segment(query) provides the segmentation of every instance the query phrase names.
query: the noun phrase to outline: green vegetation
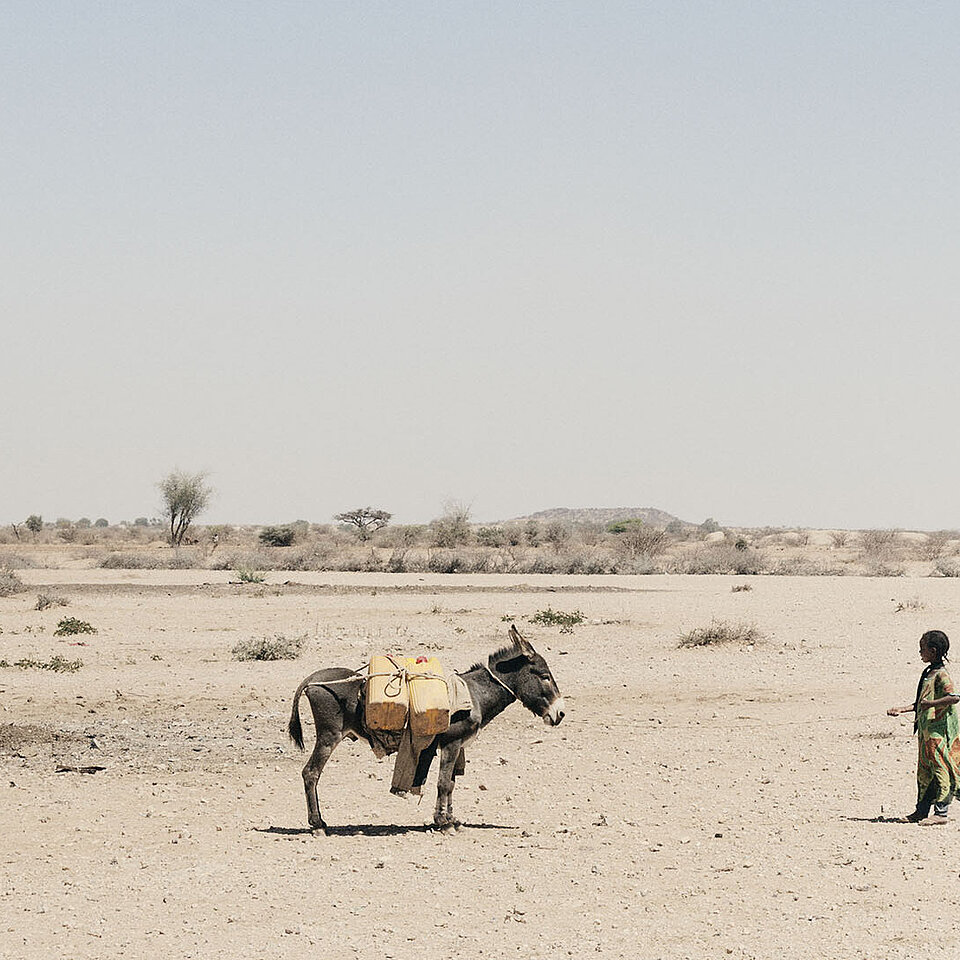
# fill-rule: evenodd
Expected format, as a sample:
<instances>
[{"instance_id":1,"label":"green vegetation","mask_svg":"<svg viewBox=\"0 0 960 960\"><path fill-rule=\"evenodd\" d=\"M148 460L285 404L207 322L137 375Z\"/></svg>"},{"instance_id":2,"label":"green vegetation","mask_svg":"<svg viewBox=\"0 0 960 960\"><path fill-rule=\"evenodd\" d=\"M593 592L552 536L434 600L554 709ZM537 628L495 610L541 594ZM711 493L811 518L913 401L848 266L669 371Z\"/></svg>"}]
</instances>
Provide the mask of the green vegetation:
<instances>
[{"instance_id":1,"label":"green vegetation","mask_svg":"<svg viewBox=\"0 0 960 960\"><path fill-rule=\"evenodd\" d=\"M296 541L296 531L294 527L289 525L283 526L267 526L260 531L259 536L260 542L268 546L279 547L289 547Z\"/></svg>"},{"instance_id":2,"label":"green vegetation","mask_svg":"<svg viewBox=\"0 0 960 960\"><path fill-rule=\"evenodd\" d=\"M547 626L559 625L562 628L571 628L576 625L584 622L585 618L581 611L578 610L568 613L561 611L555 611L549 607L545 610L539 611L530 618L530 622Z\"/></svg>"},{"instance_id":3,"label":"green vegetation","mask_svg":"<svg viewBox=\"0 0 960 960\"><path fill-rule=\"evenodd\" d=\"M74 617L60 619L53 636L67 636L85 634L97 634L97 629L87 622Z\"/></svg>"},{"instance_id":4,"label":"green vegetation","mask_svg":"<svg viewBox=\"0 0 960 960\"><path fill-rule=\"evenodd\" d=\"M297 637L288 638L281 634L276 634L273 638L266 637L254 638L238 642L232 649L232 656L235 661L268 661L291 660L299 658L302 653L305 642L308 638L307 633Z\"/></svg>"},{"instance_id":5,"label":"green vegetation","mask_svg":"<svg viewBox=\"0 0 960 960\"><path fill-rule=\"evenodd\" d=\"M192 474L175 469L157 484L162 500L162 513L169 526L169 536L171 544L177 546L181 545L191 524L207 507L212 496L212 488L205 483L206 476L203 472Z\"/></svg>"},{"instance_id":6,"label":"green vegetation","mask_svg":"<svg viewBox=\"0 0 960 960\"><path fill-rule=\"evenodd\" d=\"M11 664L5 660L0 660L0 668L8 668L13 667L21 669L38 669L61 673L66 672L75 672L83 667L83 661L79 659L75 660L69 660L56 654L49 661L38 661L31 658L24 658Z\"/></svg>"}]
</instances>

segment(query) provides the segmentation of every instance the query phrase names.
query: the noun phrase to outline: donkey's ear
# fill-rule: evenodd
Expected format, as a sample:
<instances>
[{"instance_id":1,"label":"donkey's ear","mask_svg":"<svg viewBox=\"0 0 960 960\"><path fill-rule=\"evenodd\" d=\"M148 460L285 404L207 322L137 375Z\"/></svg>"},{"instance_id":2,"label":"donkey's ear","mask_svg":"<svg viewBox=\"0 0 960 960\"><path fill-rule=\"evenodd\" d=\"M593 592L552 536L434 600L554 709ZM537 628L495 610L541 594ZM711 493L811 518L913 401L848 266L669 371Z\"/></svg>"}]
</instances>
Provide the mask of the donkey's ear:
<instances>
[{"instance_id":1,"label":"donkey's ear","mask_svg":"<svg viewBox=\"0 0 960 960\"><path fill-rule=\"evenodd\" d=\"M531 644L521 635L514 624L510 624L509 635L514 644L523 655L529 658L535 657L535 651Z\"/></svg>"}]
</instances>

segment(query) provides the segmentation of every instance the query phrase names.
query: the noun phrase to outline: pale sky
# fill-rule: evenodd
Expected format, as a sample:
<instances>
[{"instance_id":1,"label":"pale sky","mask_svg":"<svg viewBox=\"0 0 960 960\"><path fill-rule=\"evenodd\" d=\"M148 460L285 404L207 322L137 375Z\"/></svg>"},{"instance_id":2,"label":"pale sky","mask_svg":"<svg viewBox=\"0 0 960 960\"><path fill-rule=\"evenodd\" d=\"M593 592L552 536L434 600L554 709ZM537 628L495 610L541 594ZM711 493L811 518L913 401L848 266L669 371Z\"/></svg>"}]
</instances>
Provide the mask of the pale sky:
<instances>
[{"instance_id":1,"label":"pale sky","mask_svg":"<svg viewBox=\"0 0 960 960\"><path fill-rule=\"evenodd\" d=\"M476 520L497 520L556 506L654 506L696 523L711 515L724 524L935 529L960 526L959 359L960 351L960 6L951 2L436 2L7 2L0 6L0 329L0 524L27 516L124 519L158 514L157 480L174 468L207 472L217 492L205 523L328 522L335 512L366 504L390 510L401 524L428 521L451 499L469 505Z\"/></svg>"}]
</instances>

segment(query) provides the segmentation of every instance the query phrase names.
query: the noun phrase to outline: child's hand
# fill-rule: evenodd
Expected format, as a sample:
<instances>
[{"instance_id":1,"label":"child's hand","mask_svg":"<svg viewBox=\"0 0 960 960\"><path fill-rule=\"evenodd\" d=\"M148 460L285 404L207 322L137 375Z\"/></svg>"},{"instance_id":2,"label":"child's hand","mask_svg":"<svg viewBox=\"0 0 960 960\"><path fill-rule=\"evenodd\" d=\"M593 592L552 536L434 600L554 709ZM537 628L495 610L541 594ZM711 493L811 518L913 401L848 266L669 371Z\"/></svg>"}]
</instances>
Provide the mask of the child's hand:
<instances>
[{"instance_id":1,"label":"child's hand","mask_svg":"<svg viewBox=\"0 0 960 960\"><path fill-rule=\"evenodd\" d=\"M901 712L898 707L892 707L887 710L887 715L893 717L899 716Z\"/></svg>"}]
</instances>

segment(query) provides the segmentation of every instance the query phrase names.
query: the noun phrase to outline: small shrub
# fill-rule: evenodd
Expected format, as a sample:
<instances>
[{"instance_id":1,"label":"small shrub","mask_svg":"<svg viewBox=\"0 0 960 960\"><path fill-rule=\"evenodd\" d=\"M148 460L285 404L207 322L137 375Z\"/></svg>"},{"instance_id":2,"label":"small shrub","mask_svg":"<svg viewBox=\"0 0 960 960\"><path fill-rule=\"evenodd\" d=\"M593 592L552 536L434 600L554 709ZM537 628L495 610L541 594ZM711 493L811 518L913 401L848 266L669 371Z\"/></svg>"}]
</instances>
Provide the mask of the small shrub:
<instances>
[{"instance_id":1,"label":"small shrub","mask_svg":"<svg viewBox=\"0 0 960 960\"><path fill-rule=\"evenodd\" d=\"M561 611L555 611L549 607L545 610L539 611L530 618L530 622L548 626L557 625L563 627L571 627L584 622L585 618L583 614L578 610L568 613Z\"/></svg>"},{"instance_id":2,"label":"small shrub","mask_svg":"<svg viewBox=\"0 0 960 960\"><path fill-rule=\"evenodd\" d=\"M940 530L928 534L926 540L916 545L916 551L919 558L925 560L935 560L939 558L947 544L951 540L956 539L957 535L955 531Z\"/></svg>"},{"instance_id":3,"label":"small shrub","mask_svg":"<svg viewBox=\"0 0 960 960\"><path fill-rule=\"evenodd\" d=\"M898 602L894 612L897 613L901 612L905 610L920 611L925 610L925 604L918 598L914 598Z\"/></svg>"},{"instance_id":4,"label":"small shrub","mask_svg":"<svg viewBox=\"0 0 960 960\"><path fill-rule=\"evenodd\" d=\"M289 547L295 542L297 533L296 529L292 526L287 525L283 526L268 526L261 530L259 537L260 542L268 546L281 547Z\"/></svg>"},{"instance_id":5,"label":"small shrub","mask_svg":"<svg viewBox=\"0 0 960 960\"><path fill-rule=\"evenodd\" d=\"M767 571L767 563L762 554L752 548L738 550L732 545L721 544L711 547L700 548L677 562L677 572L694 575L759 575Z\"/></svg>"},{"instance_id":6,"label":"small shrub","mask_svg":"<svg viewBox=\"0 0 960 960\"><path fill-rule=\"evenodd\" d=\"M737 624L714 620L708 627L700 628L691 631L680 638L679 647L697 647L717 645L730 645L751 646L765 639L754 624L741 623Z\"/></svg>"},{"instance_id":7,"label":"small shrub","mask_svg":"<svg viewBox=\"0 0 960 960\"><path fill-rule=\"evenodd\" d=\"M235 571L239 582L244 583L265 583L265 578L264 574L249 568L241 567Z\"/></svg>"},{"instance_id":8,"label":"small shrub","mask_svg":"<svg viewBox=\"0 0 960 960\"><path fill-rule=\"evenodd\" d=\"M56 654L48 661L38 661L31 658L24 658L11 664L5 660L0 660L0 667L4 668L15 667L21 669L35 669L48 670L54 672L77 672L83 665L83 661L79 659L75 660L69 660Z\"/></svg>"},{"instance_id":9,"label":"small shrub","mask_svg":"<svg viewBox=\"0 0 960 960\"><path fill-rule=\"evenodd\" d=\"M482 546L497 548L507 546L508 542L508 538L507 534L502 527L480 527L476 534L478 543Z\"/></svg>"},{"instance_id":10,"label":"small shrub","mask_svg":"<svg viewBox=\"0 0 960 960\"><path fill-rule=\"evenodd\" d=\"M860 546L864 554L875 556L887 554L897 543L899 539L898 531L889 529L860 530L859 538Z\"/></svg>"},{"instance_id":11,"label":"small shrub","mask_svg":"<svg viewBox=\"0 0 960 960\"><path fill-rule=\"evenodd\" d=\"M664 530L644 525L642 520L634 519L611 524L608 530L617 536L616 544L619 551L629 558L634 559L641 557L653 557L663 553L668 543L668 536Z\"/></svg>"},{"instance_id":12,"label":"small shrub","mask_svg":"<svg viewBox=\"0 0 960 960\"><path fill-rule=\"evenodd\" d=\"M238 642L232 649L232 656L235 661L269 661L294 660L300 657L307 638L306 634L296 637L288 638L281 634L276 634L273 638L267 637L254 638Z\"/></svg>"},{"instance_id":13,"label":"small shrub","mask_svg":"<svg viewBox=\"0 0 960 960\"><path fill-rule=\"evenodd\" d=\"M42 611L51 607L57 606L62 607L69 605L69 599L56 595L40 594L37 598L35 609L38 611Z\"/></svg>"},{"instance_id":14,"label":"small shrub","mask_svg":"<svg viewBox=\"0 0 960 960\"><path fill-rule=\"evenodd\" d=\"M864 570L864 576L873 577L899 577L904 576L905 571L902 565L898 564L891 564L881 560L877 560L867 564Z\"/></svg>"},{"instance_id":15,"label":"small shrub","mask_svg":"<svg viewBox=\"0 0 960 960\"><path fill-rule=\"evenodd\" d=\"M736 584L731 588L731 592L737 593L742 592L747 592L752 591L752 585L749 583L745 583L741 584Z\"/></svg>"},{"instance_id":16,"label":"small shrub","mask_svg":"<svg viewBox=\"0 0 960 960\"><path fill-rule=\"evenodd\" d=\"M7 567L0 567L0 596L10 596L25 589L25 585L13 570Z\"/></svg>"},{"instance_id":17,"label":"small shrub","mask_svg":"<svg viewBox=\"0 0 960 960\"><path fill-rule=\"evenodd\" d=\"M941 558L936 561L932 575L935 576L955 578L960 576L960 563L956 559L948 558Z\"/></svg>"},{"instance_id":18,"label":"small shrub","mask_svg":"<svg viewBox=\"0 0 960 960\"><path fill-rule=\"evenodd\" d=\"M844 576L846 572L842 566L831 566L817 560L809 559L803 556L797 556L778 561L770 572L775 575L784 576Z\"/></svg>"},{"instance_id":19,"label":"small shrub","mask_svg":"<svg viewBox=\"0 0 960 960\"><path fill-rule=\"evenodd\" d=\"M849 538L849 532L845 530L841 530L837 531L832 531L830 534L831 541L834 548L842 548L847 545Z\"/></svg>"},{"instance_id":20,"label":"small shrub","mask_svg":"<svg viewBox=\"0 0 960 960\"><path fill-rule=\"evenodd\" d=\"M434 519L430 525L432 541L432 546L440 548L454 548L468 543L472 535L470 524L470 508L458 502L450 501L444 505L444 511L441 517Z\"/></svg>"},{"instance_id":21,"label":"small shrub","mask_svg":"<svg viewBox=\"0 0 960 960\"><path fill-rule=\"evenodd\" d=\"M54 633L54 636L65 636L85 634L95 634L99 631L89 623L72 617L60 620Z\"/></svg>"}]
</instances>

